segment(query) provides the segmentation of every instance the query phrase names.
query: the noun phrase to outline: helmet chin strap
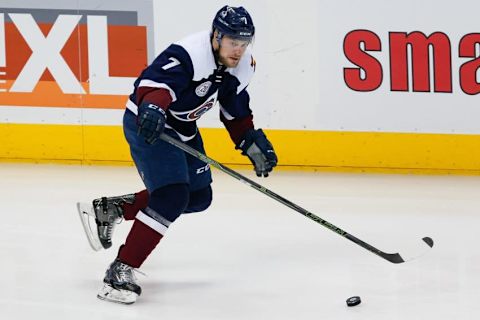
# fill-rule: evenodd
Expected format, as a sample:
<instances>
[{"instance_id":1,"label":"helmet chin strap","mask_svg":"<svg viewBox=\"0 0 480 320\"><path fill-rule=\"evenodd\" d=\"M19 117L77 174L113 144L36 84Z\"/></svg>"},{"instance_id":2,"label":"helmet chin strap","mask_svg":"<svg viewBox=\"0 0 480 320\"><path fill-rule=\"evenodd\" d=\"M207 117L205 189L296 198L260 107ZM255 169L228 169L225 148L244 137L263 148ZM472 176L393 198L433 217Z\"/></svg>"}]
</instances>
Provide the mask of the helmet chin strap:
<instances>
[{"instance_id":1,"label":"helmet chin strap","mask_svg":"<svg viewBox=\"0 0 480 320\"><path fill-rule=\"evenodd\" d=\"M216 63L219 65L223 65L220 61L219 50L220 52L221 45L221 41L224 35L219 31L217 30L217 34L215 38L217 42L218 46L218 48L213 50L214 55Z\"/></svg>"},{"instance_id":2,"label":"helmet chin strap","mask_svg":"<svg viewBox=\"0 0 480 320\"><path fill-rule=\"evenodd\" d=\"M223 37L223 34L219 31L217 29L217 34L216 39L219 46L219 49L221 45L221 41Z\"/></svg>"}]
</instances>

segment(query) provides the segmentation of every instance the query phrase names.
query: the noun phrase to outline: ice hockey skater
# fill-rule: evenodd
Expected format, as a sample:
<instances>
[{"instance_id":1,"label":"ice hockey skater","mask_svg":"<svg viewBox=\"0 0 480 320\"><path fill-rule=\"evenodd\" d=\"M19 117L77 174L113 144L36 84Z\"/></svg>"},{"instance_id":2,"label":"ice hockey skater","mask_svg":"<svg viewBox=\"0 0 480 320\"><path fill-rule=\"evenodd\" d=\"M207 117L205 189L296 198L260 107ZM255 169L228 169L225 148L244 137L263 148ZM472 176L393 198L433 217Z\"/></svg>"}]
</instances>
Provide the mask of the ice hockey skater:
<instances>
[{"instance_id":1,"label":"ice hockey skater","mask_svg":"<svg viewBox=\"0 0 480 320\"><path fill-rule=\"evenodd\" d=\"M255 29L251 16L243 7L224 6L215 15L211 29L191 35L169 46L143 71L135 82L133 92L129 97L123 119L124 132L133 160L146 188L138 193L112 197L101 197L89 203L78 203L77 207L90 244L95 251L112 247L112 235L115 225L124 219L134 221L125 242L120 247L116 258L107 269L98 298L124 304L133 304L141 293L141 289L136 280L135 274L158 244L170 226L181 214L205 211L212 202L211 173L208 165L159 138L162 133L179 140L205 154L202 139L195 121L218 104L222 121L237 149L251 161L258 177L267 177L277 163L277 157L271 143L261 129L255 129L247 88L257 66L250 51Z\"/></svg>"}]
</instances>

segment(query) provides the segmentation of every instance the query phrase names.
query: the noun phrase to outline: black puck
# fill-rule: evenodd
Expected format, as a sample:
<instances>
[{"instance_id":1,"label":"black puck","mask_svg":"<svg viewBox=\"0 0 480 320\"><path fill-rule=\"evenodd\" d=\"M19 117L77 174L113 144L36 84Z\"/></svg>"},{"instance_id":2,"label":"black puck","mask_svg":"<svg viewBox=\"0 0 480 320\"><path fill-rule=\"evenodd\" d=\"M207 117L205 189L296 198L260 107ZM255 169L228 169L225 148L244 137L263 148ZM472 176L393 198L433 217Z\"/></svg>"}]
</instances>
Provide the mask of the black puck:
<instances>
[{"instance_id":1,"label":"black puck","mask_svg":"<svg viewBox=\"0 0 480 320\"><path fill-rule=\"evenodd\" d=\"M350 307L352 307L360 304L361 302L361 300L359 296L353 296L349 298L346 301L347 305Z\"/></svg>"}]
</instances>

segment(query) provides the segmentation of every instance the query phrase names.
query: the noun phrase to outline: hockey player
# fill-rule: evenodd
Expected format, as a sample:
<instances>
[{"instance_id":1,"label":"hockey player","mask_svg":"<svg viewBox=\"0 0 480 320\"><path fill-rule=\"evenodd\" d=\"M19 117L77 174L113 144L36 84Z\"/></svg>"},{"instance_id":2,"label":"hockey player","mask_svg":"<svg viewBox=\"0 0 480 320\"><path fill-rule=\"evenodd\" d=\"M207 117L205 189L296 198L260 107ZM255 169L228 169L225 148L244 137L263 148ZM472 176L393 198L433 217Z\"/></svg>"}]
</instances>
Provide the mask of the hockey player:
<instances>
[{"instance_id":1,"label":"hockey player","mask_svg":"<svg viewBox=\"0 0 480 320\"><path fill-rule=\"evenodd\" d=\"M134 84L134 90L129 98L123 121L124 131L133 159L146 188L138 193L116 197L105 197L93 200L92 204L78 204L79 212L90 243L94 250L106 249L112 246L111 238L114 226L123 219L135 220L125 242L120 248L117 256L106 272L103 287L98 294L98 298L126 304L134 303L141 292L140 286L135 282L134 270L139 268L159 242L171 224L183 213L201 212L208 208L212 200L211 175L208 165L160 139L160 135L164 133L182 141L201 152L205 152L201 136L196 125L196 120L215 105L219 105L220 117L236 147L251 160L257 175L267 177L277 163L277 157L271 144L261 129L254 129L252 112L249 106L249 95L246 89L255 70L255 62L248 47L254 36L255 30L251 15L242 7L223 6L215 15L211 30L194 34L169 46L141 74ZM89 218L96 220L96 228L90 229Z\"/></svg>"}]
</instances>

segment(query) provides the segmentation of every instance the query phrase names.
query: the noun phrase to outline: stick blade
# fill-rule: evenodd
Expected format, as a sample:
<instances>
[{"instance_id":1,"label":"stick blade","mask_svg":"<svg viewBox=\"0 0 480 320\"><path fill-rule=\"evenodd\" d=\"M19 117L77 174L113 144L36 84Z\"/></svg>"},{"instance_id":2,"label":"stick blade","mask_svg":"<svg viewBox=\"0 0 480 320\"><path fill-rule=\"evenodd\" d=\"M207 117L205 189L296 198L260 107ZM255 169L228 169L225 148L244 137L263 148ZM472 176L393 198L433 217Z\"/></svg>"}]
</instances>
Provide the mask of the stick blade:
<instances>
[{"instance_id":1,"label":"stick blade","mask_svg":"<svg viewBox=\"0 0 480 320\"><path fill-rule=\"evenodd\" d=\"M433 249L434 242L432 238L428 237L423 237L422 239L428 246L428 248L427 249L423 249L421 252L417 252L409 257L407 258L403 258L405 262L410 261L411 261L420 257L423 256L429 252L432 247Z\"/></svg>"},{"instance_id":2,"label":"stick blade","mask_svg":"<svg viewBox=\"0 0 480 320\"><path fill-rule=\"evenodd\" d=\"M398 264L413 260L418 258L426 254L429 250L429 249L425 250L421 250L423 251L420 253L416 253L410 257L406 258L402 257L403 256L398 253L383 253L379 255L383 257L383 258L391 262L391 263ZM431 248L433 247L434 243L433 239L429 237L425 237L421 239Z\"/></svg>"},{"instance_id":3,"label":"stick blade","mask_svg":"<svg viewBox=\"0 0 480 320\"><path fill-rule=\"evenodd\" d=\"M421 239L431 248L434 246L434 242L432 238L428 237L425 237Z\"/></svg>"},{"instance_id":4,"label":"stick blade","mask_svg":"<svg viewBox=\"0 0 480 320\"><path fill-rule=\"evenodd\" d=\"M380 256L392 263L397 264L405 262L405 261L399 253L395 253L391 254L389 253L385 253Z\"/></svg>"}]
</instances>

